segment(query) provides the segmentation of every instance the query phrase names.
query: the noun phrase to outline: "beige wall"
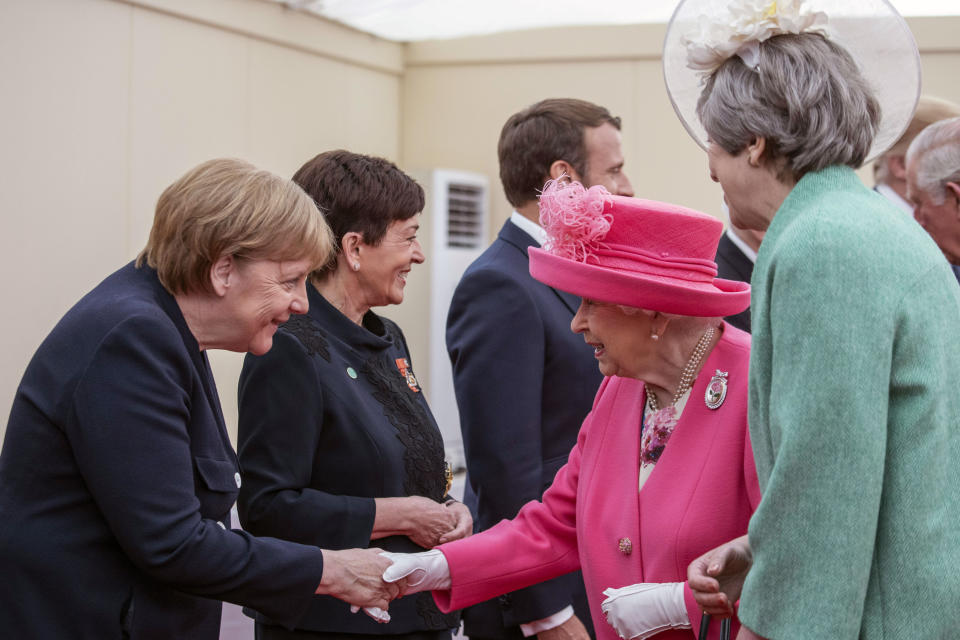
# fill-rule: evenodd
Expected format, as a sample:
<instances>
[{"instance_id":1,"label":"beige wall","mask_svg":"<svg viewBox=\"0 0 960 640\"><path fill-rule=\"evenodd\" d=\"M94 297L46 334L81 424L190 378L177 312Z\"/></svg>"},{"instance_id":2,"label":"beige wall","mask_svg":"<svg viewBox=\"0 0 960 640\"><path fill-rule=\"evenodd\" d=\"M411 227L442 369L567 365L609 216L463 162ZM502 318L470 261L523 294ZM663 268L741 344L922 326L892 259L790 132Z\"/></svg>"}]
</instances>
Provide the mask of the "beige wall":
<instances>
[{"instance_id":1,"label":"beige wall","mask_svg":"<svg viewBox=\"0 0 960 640\"><path fill-rule=\"evenodd\" d=\"M511 212L497 178L496 143L502 123L516 111L544 97L578 97L601 103L622 118L626 170L639 197L670 201L717 214L721 191L707 175L705 155L685 132L670 106L661 73L660 54L665 28L663 24L577 28L563 28L408 44L404 79L402 156L405 166L451 166L488 174L492 185L493 233ZM912 18L909 22L921 48L925 91L960 103L960 42L955 35L960 18Z\"/></svg>"},{"instance_id":2,"label":"beige wall","mask_svg":"<svg viewBox=\"0 0 960 640\"><path fill-rule=\"evenodd\" d=\"M219 156L239 156L286 176L316 152L337 147L387 156L411 170L439 167L477 171L490 177L493 233L510 213L498 181L495 148L500 126L511 113L546 96L575 96L601 103L623 117L626 167L638 194L716 212L721 192L707 178L704 157L675 118L664 91L659 62L663 25L559 29L403 45L384 41L262 0L1 0L0 5L0 270L0 299L5 301L4 331L0 332L0 438L15 388L32 353L57 320L84 292L137 253L145 241L156 199L163 187L201 160ZM956 72L960 67L959 18L910 21L923 51L926 91L960 102ZM427 378L427 270L422 267L413 274L406 304L388 311L406 331L421 378ZM235 392L240 356L218 352L212 357L229 427L235 431Z\"/></svg>"},{"instance_id":3,"label":"beige wall","mask_svg":"<svg viewBox=\"0 0 960 640\"><path fill-rule=\"evenodd\" d=\"M402 47L258 0L233 0L124 2L99 0L4 0L0 5L0 214L4 231L0 235L0 299L5 300L4 329L0 334L0 412L3 431L15 389L33 351L63 313L86 291L137 253L146 240L156 200L163 188L195 164L216 156L239 156L286 176L320 150L339 147L398 158ZM228 423L234 431L236 379L241 359L238 354L211 353Z\"/></svg>"}]
</instances>

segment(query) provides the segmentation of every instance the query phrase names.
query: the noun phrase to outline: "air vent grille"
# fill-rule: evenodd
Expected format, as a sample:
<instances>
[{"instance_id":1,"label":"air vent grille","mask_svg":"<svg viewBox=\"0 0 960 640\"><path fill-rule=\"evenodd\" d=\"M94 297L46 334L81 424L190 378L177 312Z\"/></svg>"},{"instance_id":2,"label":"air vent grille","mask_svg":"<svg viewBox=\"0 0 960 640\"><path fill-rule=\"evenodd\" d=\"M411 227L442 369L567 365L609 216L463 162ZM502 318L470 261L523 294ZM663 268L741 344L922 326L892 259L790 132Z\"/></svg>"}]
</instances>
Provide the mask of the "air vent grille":
<instances>
[{"instance_id":1,"label":"air vent grille","mask_svg":"<svg viewBox=\"0 0 960 640\"><path fill-rule=\"evenodd\" d=\"M448 217L446 246L453 248L478 248L482 246L485 240L483 236L483 208L484 191L483 187L473 184L466 184L451 182L448 187L447 197Z\"/></svg>"}]
</instances>

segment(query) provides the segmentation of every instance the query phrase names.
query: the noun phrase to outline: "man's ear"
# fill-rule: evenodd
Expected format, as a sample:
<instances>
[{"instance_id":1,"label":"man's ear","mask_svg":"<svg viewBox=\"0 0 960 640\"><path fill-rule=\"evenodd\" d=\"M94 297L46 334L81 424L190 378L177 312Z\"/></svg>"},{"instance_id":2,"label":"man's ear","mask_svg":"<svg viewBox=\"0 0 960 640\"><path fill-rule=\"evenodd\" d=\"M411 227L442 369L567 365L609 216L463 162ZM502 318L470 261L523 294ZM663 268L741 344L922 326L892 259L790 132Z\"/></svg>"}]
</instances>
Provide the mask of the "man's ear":
<instances>
[{"instance_id":1,"label":"man's ear","mask_svg":"<svg viewBox=\"0 0 960 640\"><path fill-rule=\"evenodd\" d=\"M886 158L887 167L889 174L900 180L907 180L907 173L905 161L905 157L902 155L894 155Z\"/></svg>"},{"instance_id":2,"label":"man's ear","mask_svg":"<svg viewBox=\"0 0 960 640\"><path fill-rule=\"evenodd\" d=\"M550 165L549 178L555 180L559 180L563 176L573 181L582 182L581 176L578 173L566 160L556 160Z\"/></svg>"},{"instance_id":3,"label":"man's ear","mask_svg":"<svg viewBox=\"0 0 960 640\"><path fill-rule=\"evenodd\" d=\"M232 255L223 255L211 265L210 272L210 278L212 287L215 294L219 297L223 297L226 293L231 285L231 279L233 279L236 267L236 263Z\"/></svg>"},{"instance_id":4,"label":"man's ear","mask_svg":"<svg viewBox=\"0 0 960 640\"><path fill-rule=\"evenodd\" d=\"M957 206L958 215L960 215L960 184L953 182L947 182L945 186L949 195L954 198L955 202Z\"/></svg>"}]
</instances>

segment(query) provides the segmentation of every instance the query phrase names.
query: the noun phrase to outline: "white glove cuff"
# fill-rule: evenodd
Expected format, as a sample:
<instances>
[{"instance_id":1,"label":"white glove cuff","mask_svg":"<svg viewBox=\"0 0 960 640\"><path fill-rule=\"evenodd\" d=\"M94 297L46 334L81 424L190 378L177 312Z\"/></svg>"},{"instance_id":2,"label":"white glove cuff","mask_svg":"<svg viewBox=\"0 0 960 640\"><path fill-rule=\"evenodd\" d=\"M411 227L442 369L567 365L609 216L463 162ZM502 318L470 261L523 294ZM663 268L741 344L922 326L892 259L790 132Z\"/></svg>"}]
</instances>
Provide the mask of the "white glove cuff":
<instances>
[{"instance_id":1,"label":"white glove cuff","mask_svg":"<svg viewBox=\"0 0 960 640\"><path fill-rule=\"evenodd\" d=\"M683 592L684 583L642 583L619 588L608 588L603 592L607 597L601 604L601 608L609 623L624 640L643 640L667 629L690 628L689 617L686 610Z\"/></svg>"}]
</instances>

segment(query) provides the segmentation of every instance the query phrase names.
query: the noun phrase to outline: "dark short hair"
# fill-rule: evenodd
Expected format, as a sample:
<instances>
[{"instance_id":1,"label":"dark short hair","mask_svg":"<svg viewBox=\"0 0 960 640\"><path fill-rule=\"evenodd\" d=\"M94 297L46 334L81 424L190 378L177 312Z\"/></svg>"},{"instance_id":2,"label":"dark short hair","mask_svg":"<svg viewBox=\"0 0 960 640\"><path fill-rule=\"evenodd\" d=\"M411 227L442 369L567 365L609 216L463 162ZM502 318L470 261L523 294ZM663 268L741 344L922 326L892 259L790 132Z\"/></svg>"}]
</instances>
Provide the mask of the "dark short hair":
<instances>
[{"instance_id":1,"label":"dark short hair","mask_svg":"<svg viewBox=\"0 0 960 640\"><path fill-rule=\"evenodd\" d=\"M293 176L293 180L314 200L333 232L336 250L326 264L313 274L321 276L334 270L344 235L349 232L361 233L364 243L375 246L381 242L388 228L393 222L410 218L423 210L425 199L422 187L393 163L383 158L354 153L344 150L335 150L319 154L304 164Z\"/></svg>"},{"instance_id":2,"label":"dark short hair","mask_svg":"<svg viewBox=\"0 0 960 640\"><path fill-rule=\"evenodd\" d=\"M498 148L501 181L508 201L515 207L519 207L536 198L549 174L550 165L557 160L565 160L583 177L588 171L584 132L588 129L608 123L619 130L621 126L620 118L614 116L605 108L580 99L546 99L530 106L510 117L502 128Z\"/></svg>"},{"instance_id":3,"label":"dark short hair","mask_svg":"<svg viewBox=\"0 0 960 640\"><path fill-rule=\"evenodd\" d=\"M759 69L749 68L739 56L732 56L708 77L697 106L697 113L710 139L728 153L735 155L744 149L754 137L765 137L772 159L785 161L777 177L786 183L787 173L795 181L807 173L833 165L844 165L857 168L864 162L879 126L880 107L868 83L850 54L841 46L817 33L779 35L760 43Z\"/></svg>"}]
</instances>

